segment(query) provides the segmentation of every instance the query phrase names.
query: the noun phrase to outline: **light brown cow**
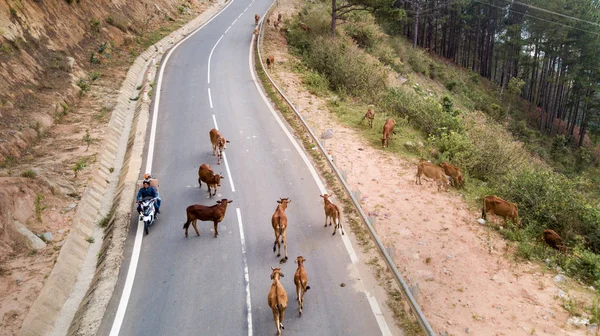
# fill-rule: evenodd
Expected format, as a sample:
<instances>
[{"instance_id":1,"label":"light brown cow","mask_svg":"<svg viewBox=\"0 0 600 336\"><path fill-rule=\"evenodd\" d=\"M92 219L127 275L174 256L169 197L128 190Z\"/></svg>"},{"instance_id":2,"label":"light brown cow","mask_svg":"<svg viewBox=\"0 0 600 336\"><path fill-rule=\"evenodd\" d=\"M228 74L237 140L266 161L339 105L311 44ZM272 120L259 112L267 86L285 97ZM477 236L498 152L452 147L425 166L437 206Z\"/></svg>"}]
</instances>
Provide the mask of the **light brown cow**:
<instances>
[{"instance_id":1,"label":"light brown cow","mask_svg":"<svg viewBox=\"0 0 600 336\"><path fill-rule=\"evenodd\" d=\"M260 15L256 14L255 15L255 25L258 25L260 19Z\"/></svg>"},{"instance_id":2,"label":"light brown cow","mask_svg":"<svg viewBox=\"0 0 600 336\"><path fill-rule=\"evenodd\" d=\"M226 143L230 143L230 141L225 139L221 133L216 129L212 128L209 133L213 151L213 155L217 155L218 153L218 161L217 163L219 166L223 155L223 150L227 149L226 148Z\"/></svg>"},{"instance_id":3,"label":"light brown cow","mask_svg":"<svg viewBox=\"0 0 600 336\"><path fill-rule=\"evenodd\" d=\"M422 185L421 178L422 174L423 175L428 178L434 179L434 180L438 186L438 192L442 186L442 184L447 192L449 183L447 179L444 171L442 168L431 163L423 160L421 160L417 166L417 172L415 178L415 184Z\"/></svg>"},{"instance_id":4,"label":"light brown cow","mask_svg":"<svg viewBox=\"0 0 600 336\"><path fill-rule=\"evenodd\" d=\"M394 132L395 120L392 118L388 118L385 123L383 127L383 135L381 140L382 142L382 148L388 147L391 136Z\"/></svg>"},{"instance_id":5,"label":"light brown cow","mask_svg":"<svg viewBox=\"0 0 600 336\"><path fill-rule=\"evenodd\" d=\"M192 224L195 230L197 235L200 236L200 234L197 228L197 220L206 221L213 221L214 225L214 229L215 233L213 237L218 238L218 223L222 221L225 215L228 204L234 202L225 198L216 202L218 204L211 206L206 206L198 204L191 205L186 208L186 212L187 218L186 222L183 227L185 230L185 237L188 238L188 233L189 225Z\"/></svg>"},{"instance_id":6,"label":"light brown cow","mask_svg":"<svg viewBox=\"0 0 600 336\"><path fill-rule=\"evenodd\" d=\"M303 263L306 259L302 256L298 256L296 260L298 266L294 276L294 282L296 286L296 290L297 298L299 306L299 315L302 316L302 312L305 292L311 288L308 285L308 281L306 272Z\"/></svg>"},{"instance_id":7,"label":"light brown cow","mask_svg":"<svg viewBox=\"0 0 600 336\"><path fill-rule=\"evenodd\" d=\"M273 55L269 55L266 60L267 68L270 69L275 66L275 59Z\"/></svg>"},{"instance_id":8,"label":"light brown cow","mask_svg":"<svg viewBox=\"0 0 600 336\"><path fill-rule=\"evenodd\" d=\"M277 251L276 250L276 245L278 248L278 252L277 257L280 257L281 253L281 242L284 246L285 257L280 260L280 263L284 263L288 260L287 247L287 228L288 220L285 211L287 209L287 205L292 201L288 198L282 198L277 201L278 205L272 217L272 226L274 231L275 237L275 241L273 245L273 252Z\"/></svg>"},{"instance_id":9,"label":"light brown cow","mask_svg":"<svg viewBox=\"0 0 600 336\"><path fill-rule=\"evenodd\" d=\"M276 30L277 29L279 28L280 21L274 21L273 26Z\"/></svg>"},{"instance_id":10,"label":"light brown cow","mask_svg":"<svg viewBox=\"0 0 600 336\"><path fill-rule=\"evenodd\" d=\"M518 214L518 208L516 204L511 202L506 201L494 195L492 196L485 196L483 201L482 216L483 219L486 219L486 213L489 212L495 214L499 216L504 217L505 223L508 217L519 226L522 226Z\"/></svg>"},{"instance_id":11,"label":"light brown cow","mask_svg":"<svg viewBox=\"0 0 600 336\"><path fill-rule=\"evenodd\" d=\"M329 218L329 226L331 226L333 221L334 226L334 230L332 235L335 235L338 228L341 230L342 235L345 235L342 225L340 212L338 207L329 200L329 194L320 195L324 200L324 209L326 218L324 227L327 227L327 221Z\"/></svg>"},{"instance_id":12,"label":"light brown cow","mask_svg":"<svg viewBox=\"0 0 600 336\"><path fill-rule=\"evenodd\" d=\"M365 120L366 119L368 119L369 125L372 129L373 126L372 126L375 115L375 113L373 109L369 108L367 112L365 114L361 120L361 122Z\"/></svg>"},{"instance_id":13,"label":"light brown cow","mask_svg":"<svg viewBox=\"0 0 600 336\"><path fill-rule=\"evenodd\" d=\"M219 174L215 174L211 168L208 164L202 164L199 168L198 175L198 179L199 187L200 189L203 181L207 184L209 196L207 197L209 198L217 194L217 187L221 187L221 179L223 176ZM215 189L214 190L214 194L211 194L211 188Z\"/></svg>"},{"instance_id":14,"label":"light brown cow","mask_svg":"<svg viewBox=\"0 0 600 336\"><path fill-rule=\"evenodd\" d=\"M450 164L446 162L443 162L439 164L439 166L444 169L445 174L451 177L453 186L457 187L461 187L464 186L464 179L461 170L457 167Z\"/></svg>"},{"instance_id":15,"label":"light brown cow","mask_svg":"<svg viewBox=\"0 0 600 336\"><path fill-rule=\"evenodd\" d=\"M277 335L280 336L281 334L281 329L284 329L283 323L286 307L287 309L288 299L287 294L285 290L280 281L280 277L284 277L284 274L282 273L280 268L275 268L271 267L272 272L270 277L273 281L268 294L268 306L272 309L273 315L277 330Z\"/></svg>"},{"instance_id":16,"label":"light brown cow","mask_svg":"<svg viewBox=\"0 0 600 336\"><path fill-rule=\"evenodd\" d=\"M566 254L567 252L567 248L564 244L561 237L553 230L549 229L544 229L543 234L543 239L546 243L548 245L554 249L555 249ZM544 248L545 250L545 245Z\"/></svg>"}]
</instances>

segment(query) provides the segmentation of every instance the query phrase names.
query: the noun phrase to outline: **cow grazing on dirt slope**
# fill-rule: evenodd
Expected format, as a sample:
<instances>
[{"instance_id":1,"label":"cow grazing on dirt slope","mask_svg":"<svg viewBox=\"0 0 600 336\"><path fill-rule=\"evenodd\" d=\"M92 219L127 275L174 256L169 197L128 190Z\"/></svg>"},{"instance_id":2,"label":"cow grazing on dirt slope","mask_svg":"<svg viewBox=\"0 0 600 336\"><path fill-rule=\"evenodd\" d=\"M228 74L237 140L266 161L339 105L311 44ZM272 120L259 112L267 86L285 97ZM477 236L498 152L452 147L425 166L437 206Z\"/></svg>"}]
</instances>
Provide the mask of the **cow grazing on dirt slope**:
<instances>
[{"instance_id":1,"label":"cow grazing on dirt slope","mask_svg":"<svg viewBox=\"0 0 600 336\"><path fill-rule=\"evenodd\" d=\"M273 55L269 55L266 60L267 68L270 69L275 66L275 59Z\"/></svg>"},{"instance_id":2,"label":"cow grazing on dirt slope","mask_svg":"<svg viewBox=\"0 0 600 336\"><path fill-rule=\"evenodd\" d=\"M302 256L298 256L296 260L298 266L294 276L294 282L296 287L296 291L299 308L299 315L302 316L302 312L305 292L311 288L308 285L308 281L306 272L303 263L306 259Z\"/></svg>"},{"instance_id":3,"label":"cow grazing on dirt slope","mask_svg":"<svg viewBox=\"0 0 600 336\"><path fill-rule=\"evenodd\" d=\"M329 194L325 194L319 196L324 199L324 209L326 217L324 227L327 227L327 221L329 218L329 225L331 226L333 221L334 226L334 230L332 235L335 235L338 228L341 230L342 235L345 235L341 222L341 217L340 212L338 207L329 200Z\"/></svg>"},{"instance_id":4,"label":"cow grazing on dirt slope","mask_svg":"<svg viewBox=\"0 0 600 336\"><path fill-rule=\"evenodd\" d=\"M288 220L285 211L287 209L287 205L292 201L288 198L282 198L277 201L278 205L272 217L272 226L274 231L275 237L275 241L273 245L273 252L277 251L276 250L276 246L279 248L278 252L277 257L280 257L281 253L281 243L285 244L284 245L285 257L280 260L280 263L284 263L288 260L287 247L287 228Z\"/></svg>"},{"instance_id":5,"label":"cow grazing on dirt slope","mask_svg":"<svg viewBox=\"0 0 600 336\"><path fill-rule=\"evenodd\" d=\"M255 15L255 25L258 25L260 19L260 15L256 14Z\"/></svg>"},{"instance_id":6,"label":"cow grazing on dirt slope","mask_svg":"<svg viewBox=\"0 0 600 336\"><path fill-rule=\"evenodd\" d=\"M218 161L217 163L219 166L223 155L223 152L226 148L226 143L230 143L230 141L225 139L221 133L216 129L212 128L209 133L213 151L213 155L218 155Z\"/></svg>"},{"instance_id":7,"label":"cow grazing on dirt slope","mask_svg":"<svg viewBox=\"0 0 600 336\"><path fill-rule=\"evenodd\" d=\"M422 185L421 178L422 174L423 175L428 178L434 179L434 180L438 186L438 192L442 187L443 184L444 189L448 191L448 185L449 183L446 177L444 170L440 167L433 164L429 162L423 160L418 163L417 168L417 172L415 176L415 184Z\"/></svg>"},{"instance_id":8,"label":"cow grazing on dirt slope","mask_svg":"<svg viewBox=\"0 0 600 336\"><path fill-rule=\"evenodd\" d=\"M483 219L486 219L486 213L492 213L498 216L504 217L505 223L508 217L520 227L521 223L518 214L518 208L516 204L511 202L506 201L494 195L490 196L485 196L483 201L482 216Z\"/></svg>"},{"instance_id":9,"label":"cow grazing on dirt slope","mask_svg":"<svg viewBox=\"0 0 600 336\"><path fill-rule=\"evenodd\" d=\"M185 230L185 235L187 239L189 226L191 223L198 236L200 236L199 230L197 228L197 220L204 221L213 221L215 234L214 235L215 238L218 237L218 223L222 221L225 215L228 204L234 202L225 198L216 202L218 204L211 206L206 206L198 204L191 205L186 208L186 212L187 218L186 222L183 227Z\"/></svg>"},{"instance_id":10,"label":"cow grazing on dirt slope","mask_svg":"<svg viewBox=\"0 0 600 336\"><path fill-rule=\"evenodd\" d=\"M365 114L361 120L361 122L365 120L366 119L368 119L369 125L371 129L372 127L373 122L375 115L375 114L374 110L369 108L367 112Z\"/></svg>"},{"instance_id":11,"label":"cow grazing on dirt slope","mask_svg":"<svg viewBox=\"0 0 600 336\"><path fill-rule=\"evenodd\" d=\"M549 229L544 229L543 234L543 239L547 245L548 245L554 249L564 253L566 254L567 252L567 248L564 244L561 237L553 230Z\"/></svg>"},{"instance_id":12,"label":"cow grazing on dirt slope","mask_svg":"<svg viewBox=\"0 0 600 336\"><path fill-rule=\"evenodd\" d=\"M462 187L464 184L464 178L461 171L458 167L452 165L446 162L443 162L438 165L444 170L445 174L451 177L452 179L452 183L454 187Z\"/></svg>"},{"instance_id":13,"label":"cow grazing on dirt slope","mask_svg":"<svg viewBox=\"0 0 600 336\"><path fill-rule=\"evenodd\" d=\"M284 329L283 323L286 307L287 309L288 299L287 294L285 290L280 281L280 277L284 277L284 274L282 273L280 268L271 268L272 272L270 277L273 281L268 294L268 306L272 309L273 315L277 330L277 335L281 336L281 329Z\"/></svg>"},{"instance_id":14,"label":"cow grazing on dirt slope","mask_svg":"<svg viewBox=\"0 0 600 336\"><path fill-rule=\"evenodd\" d=\"M282 14L280 13L278 13L277 21L279 24L282 20Z\"/></svg>"},{"instance_id":15,"label":"cow grazing on dirt slope","mask_svg":"<svg viewBox=\"0 0 600 336\"><path fill-rule=\"evenodd\" d=\"M395 120L391 118L388 118L385 123L383 127L383 135L381 140L382 142L382 148L388 147L391 136L394 132Z\"/></svg>"},{"instance_id":16,"label":"cow grazing on dirt slope","mask_svg":"<svg viewBox=\"0 0 600 336\"><path fill-rule=\"evenodd\" d=\"M215 174L211 168L208 164L202 164L199 168L198 175L198 179L199 187L200 189L203 181L207 184L209 196L207 197L209 198L217 194L217 187L221 187L221 179L223 176L219 174ZM215 189L214 190L214 194L211 194L211 188Z\"/></svg>"}]
</instances>

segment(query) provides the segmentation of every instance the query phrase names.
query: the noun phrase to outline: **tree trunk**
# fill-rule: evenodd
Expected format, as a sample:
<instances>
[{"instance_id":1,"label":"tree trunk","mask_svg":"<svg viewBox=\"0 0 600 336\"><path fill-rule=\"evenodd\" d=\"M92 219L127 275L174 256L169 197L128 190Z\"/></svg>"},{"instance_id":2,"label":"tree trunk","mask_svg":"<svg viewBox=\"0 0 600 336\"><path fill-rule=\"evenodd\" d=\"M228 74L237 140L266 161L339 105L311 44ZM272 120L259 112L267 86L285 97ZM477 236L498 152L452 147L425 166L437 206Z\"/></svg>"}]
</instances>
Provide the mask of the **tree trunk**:
<instances>
[{"instance_id":1,"label":"tree trunk","mask_svg":"<svg viewBox=\"0 0 600 336\"><path fill-rule=\"evenodd\" d=\"M333 40L335 37L336 22L337 16L336 18L337 14L336 8L337 10L336 1L337 0L332 0L332 10L331 29L331 36Z\"/></svg>"}]
</instances>

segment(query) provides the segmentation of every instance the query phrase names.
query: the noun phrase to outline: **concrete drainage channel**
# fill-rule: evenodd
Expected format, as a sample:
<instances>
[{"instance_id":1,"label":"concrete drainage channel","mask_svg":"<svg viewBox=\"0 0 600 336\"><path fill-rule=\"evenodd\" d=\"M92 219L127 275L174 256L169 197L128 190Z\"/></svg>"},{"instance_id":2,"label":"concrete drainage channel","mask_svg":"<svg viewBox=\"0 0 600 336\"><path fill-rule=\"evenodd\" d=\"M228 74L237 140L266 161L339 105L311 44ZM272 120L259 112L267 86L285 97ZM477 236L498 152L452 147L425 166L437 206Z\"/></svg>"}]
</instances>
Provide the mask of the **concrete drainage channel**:
<instances>
[{"instance_id":1,"label":"concrete drainage channel","mask_svg":"<svg viewBox=\"0 0 600 336\"><path fill-rule=\"evenodd\" d=\"M262 69L268 80L275 90L284 100L301 122L303 126L310 135L311 140L315 142L326 159L338 180L343 186L346 193L351 199L353 204L376 244L388 267L392 272L397 283L411 310L425 335L430 336L434 336L435 334L410 291L408 286L400 274L395 265L388 252L381 242L369 220L351 191L334 162L312 130L296 108L275 83L268 73L263 62L263 58L261 52L262 41L264 37L264 18L269 17L275 5L279 1L275 0L259 21L260 28L258 37L255 40L256 51Z\"/></svg>"},{"instance_id":2,"label":"concrete drainage channel","mask_svg":"<svg viewBox=\"0 0 600 336\"><path fill-rule=\"evenodd\" d=\"M107 132L96 163L92 168L95 173L84 191L73 219L72 228L61 250L56 263L38 297L30 309L18 335L95 335L116 285L124 250L137 183L141 172L142 157L151 104L148 91L157 70L157 63L168 49L209 20L228 5L229 0L215 0L204 12L181 28L162 39L139 56L129 70L121 88L117 103L107 127ZM85 240L92 236L95 242L90 244ZM98 224L107 225L103 230Z\"/></svg>"}]
</instances>

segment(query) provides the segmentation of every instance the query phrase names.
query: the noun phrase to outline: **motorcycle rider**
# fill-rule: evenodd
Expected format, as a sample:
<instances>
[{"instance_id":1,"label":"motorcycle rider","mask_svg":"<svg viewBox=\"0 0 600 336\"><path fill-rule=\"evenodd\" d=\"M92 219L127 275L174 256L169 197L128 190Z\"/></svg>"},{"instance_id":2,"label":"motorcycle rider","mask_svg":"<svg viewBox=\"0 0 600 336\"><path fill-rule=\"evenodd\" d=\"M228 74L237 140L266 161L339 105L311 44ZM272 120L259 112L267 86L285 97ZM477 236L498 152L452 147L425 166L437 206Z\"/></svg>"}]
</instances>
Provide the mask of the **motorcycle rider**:
<instances>
[{"instance_id":1,"label":"motorcycle rider","mask_svg":"<svg viewBox=\"0 0 600 336\"><path fill-rule=\"evenodd\" d=\"M146 178L143 182L143 187L139 190L136 198L138 202L137 210L140 215L142 214L142 207L140 201L145 197L152 197L157 199L154 203L155 209L157 214L161 214L159 208L160 208L161 200L158 196L158 192L150 184L150 180Z\"/></svg>"}]
</instances>

